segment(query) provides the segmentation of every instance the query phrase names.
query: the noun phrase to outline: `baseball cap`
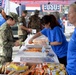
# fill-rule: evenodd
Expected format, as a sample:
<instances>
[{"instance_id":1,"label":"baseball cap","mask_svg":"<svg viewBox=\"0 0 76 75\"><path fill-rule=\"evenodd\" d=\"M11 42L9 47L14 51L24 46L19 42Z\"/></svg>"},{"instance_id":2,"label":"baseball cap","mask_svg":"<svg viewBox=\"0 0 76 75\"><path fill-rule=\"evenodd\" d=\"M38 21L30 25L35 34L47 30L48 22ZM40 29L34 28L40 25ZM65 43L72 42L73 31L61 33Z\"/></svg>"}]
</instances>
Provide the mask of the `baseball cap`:
<instances>
[{"instance_id":1,"label":"baseball cap","mask_svg":"<svg viewBox=\"0 0 76 75\"><path fill-rule=\"evenodd\" d=\"M16 13L12 12L10 12L9 15L10 16L17 22L18 20L18 15Z\"/></svg>"}]
</instances>

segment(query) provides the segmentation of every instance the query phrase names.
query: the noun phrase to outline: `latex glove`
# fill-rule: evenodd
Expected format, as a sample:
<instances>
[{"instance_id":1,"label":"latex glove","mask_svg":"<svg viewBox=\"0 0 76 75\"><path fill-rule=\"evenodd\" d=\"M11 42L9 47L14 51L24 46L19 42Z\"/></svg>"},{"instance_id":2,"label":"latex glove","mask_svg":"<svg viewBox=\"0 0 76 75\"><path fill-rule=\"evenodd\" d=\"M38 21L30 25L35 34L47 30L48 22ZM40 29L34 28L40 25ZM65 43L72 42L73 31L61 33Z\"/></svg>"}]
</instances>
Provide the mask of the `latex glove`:
<instances>
[{"instance_id":1,"label":"latex glove","mask_svg":"<svg viewBox=\"0 0 76 75\"><path fill-rule=\"evenodd\" d=\"M34 43L33 42L33 40L31 39L27 42L30 44Z\"/></svg>"}]
</instances>

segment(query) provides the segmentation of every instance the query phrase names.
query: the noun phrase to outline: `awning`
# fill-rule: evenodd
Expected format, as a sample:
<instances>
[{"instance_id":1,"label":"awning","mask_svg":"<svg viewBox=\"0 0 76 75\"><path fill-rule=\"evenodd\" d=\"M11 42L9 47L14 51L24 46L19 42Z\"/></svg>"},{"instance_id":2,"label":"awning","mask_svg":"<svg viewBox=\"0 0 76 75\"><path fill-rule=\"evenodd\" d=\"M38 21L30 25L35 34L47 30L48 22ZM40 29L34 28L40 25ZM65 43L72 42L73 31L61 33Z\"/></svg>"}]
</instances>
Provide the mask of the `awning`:
<instances>
[{"instance_id":1,"label":"awning","mask_svg":"<svg viewBox=\"0 0 76 75\"><path fill-rule=\"evenodd\" d=\"M69 4L71 0L9 0L16 3L25 5L26 4L44 4L49 2L52 3L57 4L61 4L68 5ZM73 1L74 1L75 0L73 0Z\"/></svg>"}]
</instances>

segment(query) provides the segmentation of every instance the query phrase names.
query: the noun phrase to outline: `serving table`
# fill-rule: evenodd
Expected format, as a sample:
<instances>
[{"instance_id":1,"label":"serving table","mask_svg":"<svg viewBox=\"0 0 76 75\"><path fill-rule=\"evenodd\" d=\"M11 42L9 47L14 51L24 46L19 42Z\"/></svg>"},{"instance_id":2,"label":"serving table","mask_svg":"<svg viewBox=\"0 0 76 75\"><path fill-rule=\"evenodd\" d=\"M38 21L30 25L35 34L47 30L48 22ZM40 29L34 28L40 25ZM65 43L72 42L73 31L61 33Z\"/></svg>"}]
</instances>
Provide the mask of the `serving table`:
<instances>
[{"instance_id":1,"label":"serving table","mask_svg":"<svg viewBox=\"0 0 76 75\"><path fill-rule=\"evenodd\" d=\"M48 39L43 35L37 38L38 41L40 38L40 42L42 39L44 41L45 39L45 43L47 41L46 45L44 44L45 45L41 44L43 45L39 44L41 45L37 44L33 45L35 44L30 44L28 43L29 39L34 35L28 35L28 37L24 42L24 43L19 50L19 51L13 60L13 62L22 62L20 61L29 62L36 62L34 63L38 62L42 63L40 62L52 62L59 63L58 59L56 55L49 44L48 43ZM41 48L42 50L42 52L26 52L23 50L27 50L29 48ZM48 50L50 52L45 52L45 50Z\"/></svg>"}]
</instances>

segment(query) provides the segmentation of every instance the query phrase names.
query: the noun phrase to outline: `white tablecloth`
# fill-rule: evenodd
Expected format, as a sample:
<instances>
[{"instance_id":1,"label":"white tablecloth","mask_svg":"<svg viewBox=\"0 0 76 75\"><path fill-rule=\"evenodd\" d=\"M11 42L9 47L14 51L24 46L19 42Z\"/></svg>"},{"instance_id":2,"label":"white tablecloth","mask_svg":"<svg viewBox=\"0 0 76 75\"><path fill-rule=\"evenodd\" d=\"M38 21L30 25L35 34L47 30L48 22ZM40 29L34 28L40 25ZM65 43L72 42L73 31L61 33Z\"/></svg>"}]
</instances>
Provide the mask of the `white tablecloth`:
<instances>
[{"instance_id":1,"label":"white tablecloth","mask_svg":"<svg viewBox=\"0 0 76 75\"><path fill-rule=\"evenodd\" d=\"M18 53L13 60L13 62L20 62L20 57L26 57L26 54L22 51L28 48L25 46L30 44L28 44L28 41L32 36L33 35L29 36L28 37L25 41L25 44L20 47L22 48L20 48ZM55 63L59 63L58 59L56 55L53 51L51 47L51 46L48 45L48 47L50 47L49 51L51 54L55 54L54 55L52 58L54 59ZM46 36L40 36L42 37L38 37L40 38L44 38ZM32 45L33 45L33 44L32 43ZM31 52L30 53L31 55Z\"/></svg>"}]
</instances>

